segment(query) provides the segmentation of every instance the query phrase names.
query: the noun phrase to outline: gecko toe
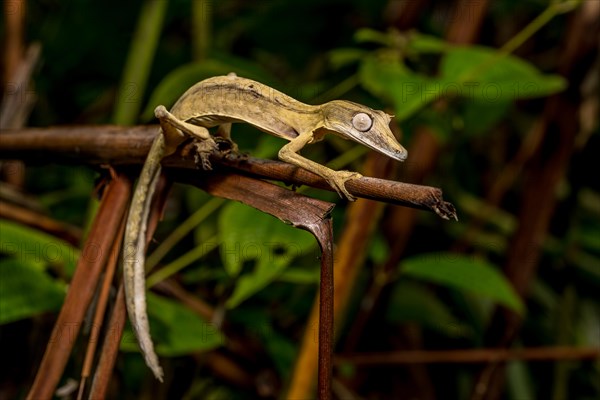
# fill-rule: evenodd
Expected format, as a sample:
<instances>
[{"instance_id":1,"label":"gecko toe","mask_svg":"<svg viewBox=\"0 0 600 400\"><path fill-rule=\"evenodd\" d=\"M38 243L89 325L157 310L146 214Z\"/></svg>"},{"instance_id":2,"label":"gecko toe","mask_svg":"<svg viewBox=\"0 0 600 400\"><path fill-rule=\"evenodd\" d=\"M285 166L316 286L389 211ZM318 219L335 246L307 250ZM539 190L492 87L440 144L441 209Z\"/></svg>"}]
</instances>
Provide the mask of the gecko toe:
<instances>
[{"instance_id":1,"label":"gecko toe","mask_svg":"<svg viewBox=\"0 0 600 400\"><path fill-rule=\"evenodd\" d=\"M156 118L160 119L164 118L168 115L168 111L167 110L163 105L160 105L155 108L154 113Z\"/></svg>"}]
</instances>

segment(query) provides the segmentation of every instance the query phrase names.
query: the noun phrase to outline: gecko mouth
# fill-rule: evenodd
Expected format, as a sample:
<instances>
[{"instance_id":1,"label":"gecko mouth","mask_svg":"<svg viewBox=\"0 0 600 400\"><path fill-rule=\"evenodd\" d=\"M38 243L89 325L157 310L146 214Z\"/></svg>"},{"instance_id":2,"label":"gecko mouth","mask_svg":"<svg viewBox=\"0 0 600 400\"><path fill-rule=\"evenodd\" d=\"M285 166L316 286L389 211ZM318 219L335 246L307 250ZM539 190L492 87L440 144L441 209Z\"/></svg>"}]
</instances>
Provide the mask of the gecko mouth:
<instances>
[{"instance_id":1,"label":"gecko mouth","mask_svg":"<svg viewBox=\"0 0 600 400\"><path fill-rule=\"evenodd\" d=\"M399 161L404 161L406 160L408 156L408 151L407 153L406 149L402 148L402 150L396 150L396 155L395 159L396 159Z\"/></svg>"},{"instance_id":2,"label":"gecko mouth","mask_svg":"<svg viewBox=\"0 0 600 400\"><path fill-rule=\"evenodd\" d=\"M398 143L380 142L376 144L369 141L363 140L359 140L359 142L368 147L391 158L402 162L406 160L408 155L407 150L403 146ZM385 143L385 145L382 144Z\"/></svg>"},{"instance_id":3,"label":"gecko mouth","mask_svg":"<svg viewBox=\"0 0 600 400\"><path fill-rule=\"evenodd\" d=\"M386 155L398 161L402 162L406 160L408 155L407 151L403 148L401 149L403 150L390 150L383 152Z\"/></svg>"}]
</instances>

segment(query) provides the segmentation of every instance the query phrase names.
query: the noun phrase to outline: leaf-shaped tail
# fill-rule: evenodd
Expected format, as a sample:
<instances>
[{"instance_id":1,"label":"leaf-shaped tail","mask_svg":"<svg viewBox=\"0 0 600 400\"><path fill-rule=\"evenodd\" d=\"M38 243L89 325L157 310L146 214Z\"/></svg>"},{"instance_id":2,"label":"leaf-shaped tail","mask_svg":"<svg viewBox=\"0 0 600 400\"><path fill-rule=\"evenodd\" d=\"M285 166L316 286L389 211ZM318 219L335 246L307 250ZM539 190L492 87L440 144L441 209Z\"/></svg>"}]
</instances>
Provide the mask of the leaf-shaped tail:
<instances>
[{"instance_id":1,"label":"leaf-shaped tail","mask_svg":"<svg viewBox=\"0 0 600 400\"><path fill-rule=\"evenodd\" d=\"M161 170L161 163L165 150L165 138L161 131L154 141L144 165L134 193L125 229L125 241L123 255L123 266L126 303L130 321L136 336L146 363L158 380L163 382L163 371L159 363L150 334L146 303L145 266L146 234L151 202L157 185Z\"/></svg>"}]
</instances>

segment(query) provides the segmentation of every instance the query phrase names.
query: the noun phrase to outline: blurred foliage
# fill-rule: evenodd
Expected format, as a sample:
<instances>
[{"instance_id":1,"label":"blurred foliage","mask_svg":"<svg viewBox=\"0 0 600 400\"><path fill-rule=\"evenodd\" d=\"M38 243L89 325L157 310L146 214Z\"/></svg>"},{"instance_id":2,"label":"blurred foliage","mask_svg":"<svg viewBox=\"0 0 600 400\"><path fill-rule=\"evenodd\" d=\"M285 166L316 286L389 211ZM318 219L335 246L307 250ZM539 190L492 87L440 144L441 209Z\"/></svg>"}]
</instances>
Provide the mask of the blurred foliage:
<instances>
[{"instance_id":1,"label":"blurred foliage","mask_svg":"<svg viewBox=\"0 0 600 400\"><path fill-rule=\"evenodd\" d=\"M374 0L282 1L189 1L104 2L43 0L27 4L27 39L43 44L43 63L34 83L38 100L29 125L120 123L152 123L155 105L171 105L186 88L207 77L231 72L263 82L311 104L343 98L394 111L404 143L409 143L419 123L432 127L446 147L428 183L441 187L459 211L461 222L444 222L421 212L382 312L372 318L360 350L393 350L402 325L420 326L425 348L465 348L482 346L485 326L496 303L510 307L527 317L518 343L526 347L553 344L600 346L600 197L598 181L580 175L597 162L598 142L597 128L563 182L556 219L552 222L531 296L522 301L500 271L517 221L520 185L511 189L501 207L486 206L484 197L493 177L510 158L540 112L543 97L564 90L570 83L555 73L560 41L567 29L566 16L556 16L530 38L528 46L516 55L503 52L501 47L547 7L543 0L492 2L477 46L454 46L441 39L448 22L455 17L446 5L437 5L418 19L414 31L393 30L393 1ZM318 247L311 236L242 205L210 200L209 196L189 187L175 186L149 260L160 268L149 277L149 287L176 273L182 285L208 303L227 309L227 319L238 336L260 344L269 357L255 361L250 371L275 370L283 383L289 377L304 328L318 284ZM1 236L0 329L2 349L31 363L41 354L41 342L25 352L22 341L6 340L31 327L13 321L32 319L51 332L43 313L56 313L79 251L47 235L8 221L0 221ZM180 303L151 294L148 299L153 336L166 366L181 372L164 395L173 398L253 398L251 394L211 375L209 370L198 366L189 355L221 345L227 338ZM53 218L83 226L92 213L93 174L88 167L34 166L27 169L26 189ZM564 388L548 383L561 374L546 365L513 363L507 373L509 398L557 398L566 390L570 398L590 399L600 393L598 363L570 363ZM123 352L117 365L122 380L122 399L153 393L130 330L121 341ZM333 138L305 149L309 158L325 163L333 158L336 168L360 170L365 150ZM438 366L429 368L436 391L445 398L468 398L474 378L471 367ZM274 157L283 141L236 124L232 134L241 149L259 157ZM355 305L389 251L381 228L372 242L357 287ZM451 253L451 245L483 209L489 217L472 244L473 254ZM343 231L345 204L333 194L309 189L310 195L339 203L334 212L335 233ZM392 371L360 384L374 398L390 398L378 380L392 377ZM18 363L16 372L4 377L26 385L31 369ZM76 376L82 360L78 355L70 363L66 376ZM449 99L445 109L432 111L431 104L441 98ZM340 368L349 380L357 371ZM351 306L345 329L351 327L353 310Z\"/></svg>"}]
</instances>

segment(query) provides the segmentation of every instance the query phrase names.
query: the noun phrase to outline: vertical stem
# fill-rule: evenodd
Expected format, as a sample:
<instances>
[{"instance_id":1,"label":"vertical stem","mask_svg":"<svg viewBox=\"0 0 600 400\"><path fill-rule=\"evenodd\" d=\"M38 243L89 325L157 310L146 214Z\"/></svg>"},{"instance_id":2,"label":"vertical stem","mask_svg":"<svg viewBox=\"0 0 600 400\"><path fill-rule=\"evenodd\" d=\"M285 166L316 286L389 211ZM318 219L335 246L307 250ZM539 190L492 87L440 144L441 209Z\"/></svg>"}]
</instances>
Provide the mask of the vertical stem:
<instances>
[{"instance_id":1,"label":"vertical stem","mask_svg":"<svg viewBox=\"0 0 600 400\"><path fill-rule=\"evenodd\" d=\"M92 382L88 399L91 400L99 400L107 398L107 393L113 370L119 350L120 343L127 317L125 303L124 287L121 283L118 290L115 302L108 325L108 329L103 341L97 366Z\"/></svg>"},{"instance_id":2,"label":"vertical stem","mask_svg":"<svg viewBox=\"0 0 600 400\"><path fill-rule=\"evenodd\" d=\"M201 61L207 57L210 47L212 24L212 0L196 0L192 2L192 27L193 31L192 40L192 45L193 57L195 61Z\"/></svg>"},{"instance_id":3,"label":"vertical stem","mask_svg":"<svg viewBox=\"0 0 600 400\"><path fill-rule=\"evenodd\" d=\"M331 240L333 236L332 219L328 218L323 222L324 228L328 230L328 236L330 240L320 243L322 251L321 262L320 294L319 305L319 350L318 373L318 398L321 400L327 400L331 399L332 363L334 336L334 318L333 309L334 305L333 256L333 244Z\"/></svg>"},{"instance_id":4,"label":"vertical stem","mask_svg":"<svg viewBox=\"0 0 600 400\"><path fill-rule=\"evenodd\" d=\"M560 345L569 345L572 340L572 333L575 322L573 316L575 312L577 303L577 295L574 284L565 287L557 312L557 322L556 326L557 332L556 339L556 343ZM571 369L573 364L566 360L555 362L554 367L552 389L552 400L565 400L569 398L569 382Z\"/></svg>"},{"instance_id":5,"label":"vertical stem","mask_svg":"<svg viewBox=\"0 0 600 400\"><path fill-rule=\"evenodd\" d=\"M87 382L93 368L94 359L96 355L97 345L99 341L100 331L103 325L106 310L108 303L110 290L112 286L113 278L119 262L119 255L125 227L125 219L123 219L120 226L111 250L105 271L97 302L96 310L94 311L93 330L89 338L83 365L77 399L79 400L83 398Z\"/></svg>"},{"instance_id":6,"label":"vertical stem","mask_svg":"<svg viewBox=\"0 0 600 400\"><path fill-rule=\"evenodd\" d=\"M9 91L9 85L14 83L15 74L23 57L24 50L23 37L24 26L26 6L26 2L22 0L4 1L4 27L5 37L3 38L4 52L3 57L5 65L3 81L3 91ZM25 88L17 88L17 90L25 90Z\"/></svg>"},{"instance_id":7,"label":"vertical stem","mask_svg":"<svg viewBox=\"0 0 600 400\"><path fill-rule=\"evenodd\" d=\"M108 259L114 238L117 234L121 221L124 217L131 194L131 181L124 175L119 174L108 186L103 197L98 213L81 253L63 305L56 321L44 355L27 398L31 400L52 398L67 363L75 342L73 338L77 337L82 324L85 313L92 299L100 275Z\"/></svg>"},{"instance_id":8,"label":"vertical stem","mask_svg":"<svg viewBox=\"0 0 600 400\"><path fill-rule=\"evenodd\" d=\"M168 2L167 0L146 0L142 7L127 59L121 83L117 94L113 122L122 125L131 125L135 123L138 117L152 62L157 46Z\"/></svg>"}]
</instances>

